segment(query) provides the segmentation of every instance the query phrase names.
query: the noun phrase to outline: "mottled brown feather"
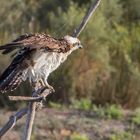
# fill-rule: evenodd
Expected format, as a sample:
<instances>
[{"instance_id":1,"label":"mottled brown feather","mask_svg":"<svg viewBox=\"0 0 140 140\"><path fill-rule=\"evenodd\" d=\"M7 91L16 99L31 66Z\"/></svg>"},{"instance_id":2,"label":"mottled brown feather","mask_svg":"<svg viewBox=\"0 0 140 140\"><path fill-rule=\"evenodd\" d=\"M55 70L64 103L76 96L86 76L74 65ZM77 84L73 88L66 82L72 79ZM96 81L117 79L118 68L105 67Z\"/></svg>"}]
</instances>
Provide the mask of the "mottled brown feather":
<instances>
[{"instance_id":1,"label":"mottled brown feather","mask_svg":"<svg viewBox=\"0 0 140 140\"><path fill-rule=\"evenodd\" d=\"M14 40L10 43L2 46L1 45L0 50L4 50L3 53L4 54L10 53L11 52L16 49L27 48L30 50L33 49L43 49L48 51L57 52L59 53L62 52L64 53L70 50L72 46L65 40L63 38L61 39L57 39L46 34L24 34L26 35L22 35L15 40Z\"/></svg>"}]
</instances>

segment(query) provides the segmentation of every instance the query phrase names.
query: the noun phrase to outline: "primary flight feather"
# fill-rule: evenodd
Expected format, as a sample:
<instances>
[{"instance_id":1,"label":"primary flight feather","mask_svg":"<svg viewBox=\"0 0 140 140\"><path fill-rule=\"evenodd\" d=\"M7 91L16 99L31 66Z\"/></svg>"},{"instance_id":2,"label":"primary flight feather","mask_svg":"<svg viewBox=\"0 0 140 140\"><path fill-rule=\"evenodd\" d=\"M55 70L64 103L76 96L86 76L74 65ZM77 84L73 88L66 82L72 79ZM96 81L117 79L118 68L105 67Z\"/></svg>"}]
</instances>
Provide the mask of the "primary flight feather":
<instances>
[{"instance_id":1,"label":"primary flight feather","mask_svg":"<svg viewBox=\"0 0 140 140\"><path fill-rule=\"evenodd\" d=\"M45 86L51 90L54 91L53 87L52 86L48 84L47 79L50 73L57 69L61 63L63 63L67 58L67 56L71 54L71 52L77 49L82 47L80 42L79 39L69 36L65 36L64 38L58 39L46 34L25 34L14 40L12 42L5 45L0 46L0 51L1 49L3 54L7 54L17 49L18 49L17 53L15 54L12 62L11 63L1 76L0 79L0 93L4 93L8 91L12 91L18 87L22 82L28 79L32 86L36 83L40 83L42 85L40 86Z\"/></svg>"}]
</instances>

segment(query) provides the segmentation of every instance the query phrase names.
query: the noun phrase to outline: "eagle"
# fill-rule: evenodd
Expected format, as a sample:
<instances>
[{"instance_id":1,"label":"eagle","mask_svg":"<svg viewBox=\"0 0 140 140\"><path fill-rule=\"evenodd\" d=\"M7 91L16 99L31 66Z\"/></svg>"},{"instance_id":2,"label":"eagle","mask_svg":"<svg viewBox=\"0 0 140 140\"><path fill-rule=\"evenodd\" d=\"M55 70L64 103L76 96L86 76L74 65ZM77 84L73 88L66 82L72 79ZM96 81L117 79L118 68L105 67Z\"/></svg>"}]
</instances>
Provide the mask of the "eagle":
<instances>
[{"instance_id":1,"label":"eagle","mask_svg":"<svg viewBox=\"0 0 140 140\"><path fill-rule=\"evenodd\" d=\"M62 38L58 39L51 36L47 34L42 34L37 33L35 34L27 34L19 36L18 38L14 40L10 43L0 46L0 50L2 51L2 54L8 54L12 52L15 52L14 56L13 54L13 59L11 63L8 67L3 73L0 77L0 93L4 93L8 91L12 91L16 89L22 82L28 80L32 86L36 85L36 83L39 83L42 87L46 87L47 88L53 92L55 91L53 87L49 85L47 80L49 75L60 66L61 62L62 64L72 52L77 49L82 48L81 42L78 38L67 35Z\"/></svg>"}]
</instances>

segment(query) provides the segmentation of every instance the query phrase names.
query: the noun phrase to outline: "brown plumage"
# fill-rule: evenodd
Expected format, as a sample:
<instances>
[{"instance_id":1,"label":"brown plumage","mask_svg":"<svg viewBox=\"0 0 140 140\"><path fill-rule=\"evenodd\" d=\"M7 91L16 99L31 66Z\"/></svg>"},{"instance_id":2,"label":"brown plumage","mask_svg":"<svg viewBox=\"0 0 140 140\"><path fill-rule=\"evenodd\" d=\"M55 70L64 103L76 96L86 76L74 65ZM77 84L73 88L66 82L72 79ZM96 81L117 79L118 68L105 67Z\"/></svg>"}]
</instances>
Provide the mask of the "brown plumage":
<instances>
[{"instance_id":1,"label":"brown plumage","mask_svg":"<svg viewBox=\"0 0 140 140\"><path fill-rule=\"evenodd\" d=\"M5 54L9 53L16 49L22 49L20 48L25 47L29 49L34 49L38 48L39 49L43 49L43 48L49 51L64 52L66 52L70 50L72 46L68 42L63 39L57 39L46 34L24 34L26 35L21 35L21 36L14 40L10 43L2 46L1 45L0 50L5 50L1 53Z\"/></svg>"},{"instance_id":2,"label":"brown plumage","mask_svg":"<svg viewBox=\"0 0 140 140\"><path fill-rule=\"evenodd\" d=\"M42 85L49 87L47 88L52 88L47 82L47 78L51 72L55 70L67 57L73 50L77 49L80 45L80 41L76 38L75 38L68 36L63 37L65 38L58 39L46 34L25 34L12 41L12 42L2 46L0 46L0 50L2 50L2 53L5 54L11 53L12 51L17 50L17 52L14 56L14 58L12 62L9 66L4 72L0 78L0 92L6 92L9 90L11 91L15 89L23 81L27 79L32 83L34 82L43 81Z\"/></svg>"}]
</instances>

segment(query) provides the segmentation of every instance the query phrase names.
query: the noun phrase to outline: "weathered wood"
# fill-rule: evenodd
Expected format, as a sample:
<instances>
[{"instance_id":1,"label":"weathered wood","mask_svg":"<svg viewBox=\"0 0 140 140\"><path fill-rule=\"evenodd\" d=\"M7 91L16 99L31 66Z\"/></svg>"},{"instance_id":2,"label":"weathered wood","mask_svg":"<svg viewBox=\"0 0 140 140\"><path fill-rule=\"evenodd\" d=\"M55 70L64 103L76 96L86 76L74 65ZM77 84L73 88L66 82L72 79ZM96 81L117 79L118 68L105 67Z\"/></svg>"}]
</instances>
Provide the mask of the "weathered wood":
<instances>
[{"instance_id":1,"label":"weathered wood","mask_svg":"<svg viewBox=\"0 0 140 140\"><path fill-rule=\"evenodd\" d=\"M28 113L27 118L26 124L27 128L25 128L26 130L24 137L25 140L27 139L28 140L30 139L32 128L35 114L35 110L37 107L36 105L38 101L42 102L50 93L50 91L45 88L42 88L38 90L35 92L34 90L33 95L36 97L26 97L18 96L20 97L16 96L10 96L9 98L13 100L28 101L30 101L28 108L25 108L20 110L9 118L9 120L0 130L0 138L4 136L7 132L15 126L16 122ZM38 94L40 96L35 96Z\"/></svg>"},{"instance_id":2,"label":"weathered wood","mask_svg":"<svg viewBox=\"0 0 140 140\"><path fill-rule=\"evenodd\" d=\"M34 121L36 111L36 107L37 103L35 102L30 102L29 104L27 116L25 130L23 140L30 140L31 136L32 129Z\"/></svg>"},{"instance_id":3,"label":"weathered wood","mask_svg":"<svg viewBox=\"0 0 140 140\"><path fill-rule=\"evenodd\" d=\"M9 100L14 101L23 101L34 102L37 101L35 102L40 102L41 101L43 97L39 96L40 97L33 97L19 96L8 96L9 98Z\"/></svg>"},{"instance_id":4,"label":"weathered wood","mask_svg":"<svg viewBox=\"0 0 140 140\"><path fill-rule=\"evenodd\" d=\"M33 125L36 111L37 105L37 101L31 101L33 102L29 102L28 110L27 115L26 123L23 137L23 140L30 140L31 136L32 130ZM42 102L43 98L44 99L51 93L49 89L45 89L47 88L45 87L46 88L36 89L35 90L32 94L33 98L37 97L39 94L42 99L40 102Z\"/></svg>"},{"instance_id":5,"label":"weathered wood","mask_svg":"<svg viewBox=\"0 0 140 140\"><path fill-rule=\"evenodd\" d=\"M9 120L3 127L0 131L0 138L6 134L9 130L13 128L18 120L20 119L27 113L28 109L26 108L19 110L18 112L10 117Z\"/></svg>"},{"instance_id":6,"label":"weathered wood","mask_svg":"<svg viewBox=\"0 0 140 140\"><path fill-rule=\"evenodd\" d=\"M83 30L87 24L89 20L99 5L101 1L102 0L97 0L94 2L93 3L87 13L84 17L81 23L74 31L72 35L74 37L78 37Z\"/></svg>"}]
</instances>

